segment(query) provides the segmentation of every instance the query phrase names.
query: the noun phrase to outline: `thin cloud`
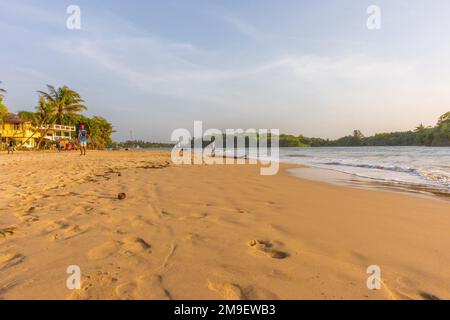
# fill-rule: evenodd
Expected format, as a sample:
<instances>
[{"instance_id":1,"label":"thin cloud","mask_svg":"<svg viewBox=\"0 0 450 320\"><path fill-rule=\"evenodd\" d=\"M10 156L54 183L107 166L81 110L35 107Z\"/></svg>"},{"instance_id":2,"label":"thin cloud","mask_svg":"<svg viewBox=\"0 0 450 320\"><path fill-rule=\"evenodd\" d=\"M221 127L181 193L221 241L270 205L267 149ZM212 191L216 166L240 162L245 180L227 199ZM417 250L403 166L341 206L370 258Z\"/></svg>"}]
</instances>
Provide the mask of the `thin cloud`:
<instances>
[{"instance_id":1,"label":"thin cloud","mask_svg":"<svg viewBox=\"0 0 450 320\"><path fill-rule=\"evenodd\" d=\"M238 18L234 16L225 16L223 19L234 29L243 35L250 38L256 42L263 43L274 40L299 40L299 38L291 35L279 34L271 32L263 31L257 28L253 25Z\"/></svg>"}]
</instances>

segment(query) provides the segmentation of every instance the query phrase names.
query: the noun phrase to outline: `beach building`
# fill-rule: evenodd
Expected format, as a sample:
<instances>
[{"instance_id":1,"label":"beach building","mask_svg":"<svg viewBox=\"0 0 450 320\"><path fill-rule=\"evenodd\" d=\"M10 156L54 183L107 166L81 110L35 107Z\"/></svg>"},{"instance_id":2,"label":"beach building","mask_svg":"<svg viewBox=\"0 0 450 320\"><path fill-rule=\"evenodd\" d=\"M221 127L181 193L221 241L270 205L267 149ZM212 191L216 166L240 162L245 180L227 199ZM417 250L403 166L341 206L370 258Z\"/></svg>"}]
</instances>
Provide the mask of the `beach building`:
<instances>
[{"instance_id":1,"label":"beach building","mask_svg":"<svg viewBox=\"0 0 450 320\"><path fill-rule=\"evenodd\" d=\"M75 126L58 125L58 124L43 126L40 127L36 130L31 121L19 118L16 114L8 114L0 123L0 148L4 150L11 141L12 141L15 146L30 149L36 147L41 137L45 135L44 140L50 142L52 145L57 142L64 150L72 142L75 136L76 130Z\"/></svg>"},{"instance_id":2,"label":"beach building","mask_svg":"<svg viewBox=\"0 0 450 320\"><path fill-rule=\"evenodd\" d=\"M41 137L39 132L36 131L33 126L31 121L19 118L16 114L8 114L0 123L0 133L1 145L4 146L8 145L12 141L15 146L21 146L25 148L33 148L37 145L37 140Z\"/></svg>"},{"instance_id":3,"label":"beach building","mask_svg":"<svg viewBox=\"0 0 450 320\"><path fill-rule=\"evenodd\" d=\"M73 149L74 145L73 141L75 137L76 133L76 127L74 126L61 125L57 124L42 126L39 129L41 133L41 136L44 136L44 140L51 143L51 145L55 146L59 146L60 150L69 150Z\"/></svg>"},{"instance_id":4,"label":"beach building","mask_svg":"<svg viewBox=\"0 0 450 320\"><path fill-rule=\"evenodd\" d=\"M42 135L45 135L44 139L49 140L54 142L58 142L64 140L64 141L68 140L72 140L75 136L76 129L75 126L70 126L55 124L52 125L42 126L39 129Z\"/></svg>"}]
</instances>

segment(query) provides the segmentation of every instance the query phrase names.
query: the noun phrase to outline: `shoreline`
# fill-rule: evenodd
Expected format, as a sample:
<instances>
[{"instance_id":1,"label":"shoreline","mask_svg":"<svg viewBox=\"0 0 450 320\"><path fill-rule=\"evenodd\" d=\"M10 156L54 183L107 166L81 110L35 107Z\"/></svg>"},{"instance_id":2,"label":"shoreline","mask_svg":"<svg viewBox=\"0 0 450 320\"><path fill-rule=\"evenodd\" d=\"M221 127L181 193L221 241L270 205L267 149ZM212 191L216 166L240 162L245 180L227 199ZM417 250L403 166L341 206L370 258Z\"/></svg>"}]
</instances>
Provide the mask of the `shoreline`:
<instances>
[{"instance_id":1,"label":"shoreline","mask_svg":"<svg viewBox=\"0 0 450 320\"><path fill-rule=\"evenodd\" d=\"M290 162L285 159L276 161L281 165L291 165L296 167L289 170L291 174L297 178L320 182L337 186L344 186L359 189L399 193L408 195L418 197L443 201L450 201L450 191L443 187L441 188L424 184L418 184L395 181L378 178L371 178L357 175L359 174L345 172L330 168L325 168L308 164L296 163ZM236 159L242 158L223 155L223 158ZM249 159L255 160L253 157Z\"/></svg>"},{"instance_id":2,"label":"shoreline","mask_svg":"<svg viewBox=\"0 0 450 320\"><path fill-rule=\"evenodd\" d=\"M344 186L358 189L397 193L417 197L441 201L450 201L450 192L446 192L442 189L433 188L428 186L402 183L372 178L361 177L357 175L324 168L303 165L298 168L294 168L289 170L292 175L298 178L325 183L338 186Z\"/></svg>"},{"instance_id":3,"label":"shoreline","mask_svg":"<svg viewBox=\"0 0 450 320\"><path fill-rule=\"evenodd\" d=\"M363 177L356 174L340 171L335 169L318 167L307 164L300 164L278 160L279 166L294 166L288 172L297 178L320 182L337 186L341 186L366 190L390 192L409 195L410 196L442 201L450 201L450 191L443 188L439 188L422 184L405 183L393 181L374 178ZM152 149L122 150L90 150L89 153L104 152L122 152L126 153L157 152L171 152L172 149L162 148L150 148ZM70 154L79 153L79 150L65 151L59 152L55 150L40 150L38 151L16 151L15 154ZM239 159L224 155L222 158ZM4 156L11 156L3 152Z\"/></svg>"}]
</instances>

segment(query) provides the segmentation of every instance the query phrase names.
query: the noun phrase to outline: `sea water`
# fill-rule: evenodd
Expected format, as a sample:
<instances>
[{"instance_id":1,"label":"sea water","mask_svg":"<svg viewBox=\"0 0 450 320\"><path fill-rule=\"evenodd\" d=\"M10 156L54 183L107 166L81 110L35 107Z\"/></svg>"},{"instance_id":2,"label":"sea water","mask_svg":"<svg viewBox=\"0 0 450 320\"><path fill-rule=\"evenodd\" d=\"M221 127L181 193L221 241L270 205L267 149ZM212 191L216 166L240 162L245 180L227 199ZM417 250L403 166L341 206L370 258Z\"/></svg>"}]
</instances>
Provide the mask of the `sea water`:
<instances>
[{"instance_id":1,"label":"sea water","mask_svg":"<svg viewBox=\"0 0 450 320\"><path fill-rule=\"evenodd\" d=\"M440 190L444 192L450 192L450 147L321 147L319 148L280 148L280 162L300 164L318 168L327 169L365 178L397 184L402 184L416 186L423 186Z\"/></svg>"}]
</instances>

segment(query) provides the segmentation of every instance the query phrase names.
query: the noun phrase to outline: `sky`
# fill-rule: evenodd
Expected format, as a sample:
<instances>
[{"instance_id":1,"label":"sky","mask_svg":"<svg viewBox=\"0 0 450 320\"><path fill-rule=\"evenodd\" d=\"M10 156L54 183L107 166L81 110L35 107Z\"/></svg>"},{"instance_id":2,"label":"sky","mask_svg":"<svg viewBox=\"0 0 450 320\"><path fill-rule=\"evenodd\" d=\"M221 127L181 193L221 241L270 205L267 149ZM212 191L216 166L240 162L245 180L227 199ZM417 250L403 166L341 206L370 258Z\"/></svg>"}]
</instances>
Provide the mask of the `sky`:
<instances>
[{"instance_id":1,"label":"sky","mask_svg":"<svg viewBox=\"0 0 450 320\"><path fill-rule=\"evenodd\" d=\"M130 0L35 0L0 0L0 80L7 91L5 103L11 111L32 110L38 101L37 90L45 90L47 84L58 86L67 85L81 94L89 108L87 115L100 115L108 119L115 127L114 139L120 141L132 138L152 141L169 142L172 131L178 128L193 130L193 121L202 120L204 128L278 129L289 134L334 138L347 135L357 128L367 135L377 132L413 129L417 124L434 125L438 117L450 109L450 2L446 0L322 0L312 1L290 0L180 0L152 1ZM68 5L77 5L81 10L81 30L69 30L66 25ZM367 7L377 5L381 10L381 29L367 29Z\"/></svg>"}]
</instances>

